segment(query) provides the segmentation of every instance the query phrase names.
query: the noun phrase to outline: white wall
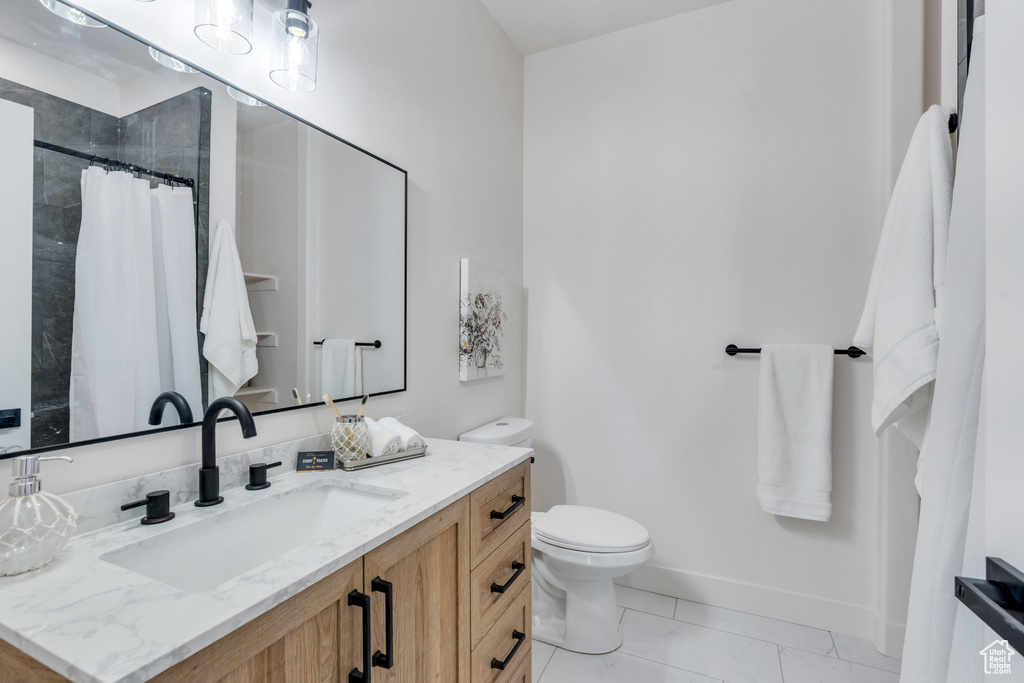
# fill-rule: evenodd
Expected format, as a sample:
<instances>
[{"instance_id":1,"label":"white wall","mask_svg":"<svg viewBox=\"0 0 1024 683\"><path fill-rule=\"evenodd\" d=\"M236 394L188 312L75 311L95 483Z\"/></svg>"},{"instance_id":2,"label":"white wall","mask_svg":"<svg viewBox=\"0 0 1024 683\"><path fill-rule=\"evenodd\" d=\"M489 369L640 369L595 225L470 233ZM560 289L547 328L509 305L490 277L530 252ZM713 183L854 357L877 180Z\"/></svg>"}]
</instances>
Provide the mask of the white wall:
<instances>
[{"instance_id":1,"label":"white wall","mask_svg":"<svg viewBox=\"0 0 1024 683\"><path fill-rule=\"evenodd\" d=\"M119 0L89 0L79 5L200 66L221 67L236 84L264 99L292 108L297 114L401 166L410 173L409 222L408 392L372 400L366 411L373 416L410 413L412 424L430 436L451 437L497 417L522 412L522 320L516 315L509 341L508 376L465 386L458 381L458 331L459 257L472 257L506 268L516 288L522 283L522 128L523 60L478 0L363 0L318 4L313 13L321 27L319 89L308 95L290 94L268 81L266 39L247 57L224 57L195 40L189 12L182 12L177 2L138 3ZM45 488L57 493L199 460L199 432L195 429L72 449L76 463L44 468ZM257 417L258 437L245 443L234 423L219 427L218 445L224 455L330 428L330 408ZM270 23L267 14L256 19L261 31ZM7 468L0 467L0 487L6 486Z\"/></svg>"},{"instance_id":2,"label":"white wall","mask_svg":"<svg viewBox=\"0 0 1024 683\"><path fill-rule=\"evenodd\" d=\"M1024 104L1024 90L1020 77L1024 64L1024 4L1011 0L989 0L986 4L986 210L986 288L985 429L985 551L988 556L1002 557L1017 567L1024 568L1024 500L1019 493L1024 476L1024 458L1020 457L1024 435L1024 397L1020 389L1024 376L1024 356L1019 352L1024 333L1024 282L1020 276L1024 265L1024 195L1020 192L1024 179L1024 132L1019 115ZM1014 669L1024 666L1014 662Z\"/></svg>"},{"instance_id":3,"label":"white wall","mask_svg":"<svg viewBox=\"0 0 1024 683\"><path fill-rule=\"evenodd\" d=\"M913 459L884 468L869 421L871 362L840 357L835 364L832 521L823 523L772 517L756 504L757 356L725 356L724 346L795 342L848 346L860 315L894 167L906 148L907 106L921 107L920 54L916 80L896 61L921 48L922 13L908 16L886 2L824 3L815 0L735 1L526 57L524 263L529 328L526 415L536 420L535 508L566 501L609 508L644 523L657 544L656 560L627 579L632 585L875 639L881 649L897 649L907 597L898 579L909 574L909 554L885 559L895 565L879 572L880 557L900 544L913 546ZM886 478L890 504L882 506L879 480ZM901 517L885 520L883 508Z\"/></svg>"},{"instance_id":4,"label":"white wall","mask_svg":"<svg viewBox=\"0 0 1024 683\"><path fill-rule=\"evenodd\" d=\"M21 409L21 427L0 430L0 448L15 446L29 448L31 439L32 294L33 210L33 145L34 113L32 108L4 100L0 100L0 177L0 213L3 217L2 244L0 251L0 292L4 292L3 323L0 327L0 410Z\"/></svg>"}]
</instances>

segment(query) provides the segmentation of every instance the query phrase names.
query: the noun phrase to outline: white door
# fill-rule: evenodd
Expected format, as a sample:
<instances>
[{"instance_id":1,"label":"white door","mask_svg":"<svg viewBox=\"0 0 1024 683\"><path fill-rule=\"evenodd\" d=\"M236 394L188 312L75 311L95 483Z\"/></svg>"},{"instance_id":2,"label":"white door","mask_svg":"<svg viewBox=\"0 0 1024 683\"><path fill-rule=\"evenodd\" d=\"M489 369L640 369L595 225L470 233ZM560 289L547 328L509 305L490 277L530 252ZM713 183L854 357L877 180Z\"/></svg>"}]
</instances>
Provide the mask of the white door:
<instances>
[{"instance_id":1,"label":"white door","mask_svg":"<svg viewBox=\"0 0 1024 683\"><path fill-rule=\"evenodd\" d=\"M0 302L0 410L21 409L21 427L0 429L0 449L16 445L26 448L30 447L32 304L33 193L33 109L0 99L0 232Z\"/></svg>"}]
</instances>

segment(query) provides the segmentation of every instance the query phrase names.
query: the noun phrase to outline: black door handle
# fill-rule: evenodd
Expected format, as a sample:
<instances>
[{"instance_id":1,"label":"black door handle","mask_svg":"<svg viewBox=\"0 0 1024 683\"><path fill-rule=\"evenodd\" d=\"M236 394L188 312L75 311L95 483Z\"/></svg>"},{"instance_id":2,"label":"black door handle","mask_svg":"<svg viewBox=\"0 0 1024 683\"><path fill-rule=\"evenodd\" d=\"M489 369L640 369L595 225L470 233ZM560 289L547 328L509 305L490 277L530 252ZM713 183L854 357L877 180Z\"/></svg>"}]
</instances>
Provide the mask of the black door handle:
<instances>
[{"instance_id":1,"label":"black door handle","mask_svg":"<svg viewBox=\"0 0 1024 683\"><path fill-rule=\"evenodd\" d=\"M517 630L513 630L513 638L517 640L517 641L511 651L503 661L500 661L495 658L492 658L491 667L493 669L504 670L510 663L525 640L526 636L525 634Z\"/></svg>"},{"instance_id":2,"label":"black door handle","mask_svg":"<svg viewBox=\"0 0 1024 683\"><path fill-rule=\"evenodd\" d=\"M525 570L526 566L525 564L514 560L511 567L516 570L512 577L504 584L500 585L496 583L492 583L490 591L494 593L505 593Z\"/></svg>"},{"instance_id":3,"label":"black door handle","mask_svg":"<svg viewBox=\"0 0 1024 683\"><path fill-rule=\"evenodd\" d=\"M362 634L363 640L362 649L363 672L355 667L349 674L348 683L371 683L371 622L370 597L353 589L348 595L348 606L359 606L363 610L362 627Z\"/></svg>"},{"instance_id":4,"label":"black door handle","mask_svg":"<svg viewBox=\"0 0 1024 683\"><path fill-rule=\"evenodd\" d=\"M493 509L490 513L490 518L495 519L504 520L522 506L526 500L524 496L513 495L512 498L513 503L509 508L502 512Z\"/></svg>"},{"instance_id":5,"label":"black door handle","mask_svg":"<svg viewBox=\"0 0 1024 683\"><path fill-rule=\"evenodd\" d=\"M385 624L386 636L386 655L378 650L373 654L372 665L387 669L391 669L394 663L394 633L393 584L376 576L371 582L371 591L376 592L383 592L385 597L386 620Z\"/></svg>"}]
</instances>

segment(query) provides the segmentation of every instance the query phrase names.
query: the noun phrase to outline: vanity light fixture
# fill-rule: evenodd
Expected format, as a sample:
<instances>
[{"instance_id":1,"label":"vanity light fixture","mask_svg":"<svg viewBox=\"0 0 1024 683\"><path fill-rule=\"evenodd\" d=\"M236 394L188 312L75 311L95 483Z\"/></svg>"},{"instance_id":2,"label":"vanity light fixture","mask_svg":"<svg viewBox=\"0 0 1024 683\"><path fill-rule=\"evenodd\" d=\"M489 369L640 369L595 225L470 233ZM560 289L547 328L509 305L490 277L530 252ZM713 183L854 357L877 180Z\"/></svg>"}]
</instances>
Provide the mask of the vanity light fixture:
<instances>
[{"instance_id":1,"label":"vanity light fixture","mask_svg":"<svg viewBox=\"0 0 1024 683\"><path fill-rule=\"evenodd\" d=\"M253 0L195 0L195 34L204 43L222 52L238 55L249 53L252 49L253 29Z\"/></svg>"},{"instance_id":2,"label":"vanity light fixture","mask_svg":"<svg viewBox=\"0 0 1024 683\"><path fill-rule=\"evenodd\" d=\"M237 101L243 104L250 106L262 107L267 105L264 102L260 101L245 93L236 89L231 86L227 86L227 91L230 96Z\"/></svg>"},{"instance_id":3,"label":"vanity light fixture","mask_svg":"<svg viewBox=\"0 0 1024 683\"><path fill-rule=\"evenodd\" d=\"M315 22L309 17L308 12L312 5L308 0L286 0L286 7L273 15L272 56L270 78L280 87L296 92L310 92L316 88L317 59L319 30Z\"/></svg>"},{"instance_id":4,"label":"vanity light fixture","mask_svg":"<svg viewBox=\"0 0 1024 683\"><path fill-rule=\"evenodd\" d=\"M93 28L105 28L106 25L90 17L81 11L70 6L58 0L40 0L41 4L55 14L77 25Z\"/></svg>"},{"instance_id":5,"label":"vanity light fixture","mask_svg":"<svg viewBox=\"0 0 1024 683\"><path fill-rule=\"evenodd\" d=\"M184 73L198 73L198 70L192 68L183 62L171 56L159 51L150 46L148 50L150 56L158 63L177 72ZM138 0L147 2L152 0Z\"/></svg>"}]
</instances>

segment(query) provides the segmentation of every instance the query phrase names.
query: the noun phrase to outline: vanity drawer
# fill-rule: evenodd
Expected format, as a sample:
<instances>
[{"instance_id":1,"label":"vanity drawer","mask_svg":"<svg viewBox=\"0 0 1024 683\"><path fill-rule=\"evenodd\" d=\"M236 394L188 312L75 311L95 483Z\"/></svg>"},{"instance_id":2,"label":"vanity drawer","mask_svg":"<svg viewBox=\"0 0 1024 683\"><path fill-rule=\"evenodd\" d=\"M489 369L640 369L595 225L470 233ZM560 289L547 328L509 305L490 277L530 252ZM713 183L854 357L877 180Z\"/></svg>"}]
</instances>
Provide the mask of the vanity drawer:
<instances>
[{"instance_id":1,"label":"vanity drawer","mask_svg":"<svg viewBox=\"0 0 1024 683\"><path fill-rule=\"evenodd\" d=\"M470 498L471 531L470 544L471 563L474 568L530 519L530 462L526 461L472 492Z\"/></svg>"},{"instance_id":2,"label":"vanity drawer","mask_svg":"<svg viewBox=\"0 0 1024 683\"><path fill-rule=\"evenodd\" d=\"M531 579L531 524L526 523L472 571L471 615L472 631L472 647L476 647Z\"/></svg>"},{"instance_id":3,"label":"vanity drawer","mask_svg":"<svg viewBox=\"0 0 1024 683\"><path fill-rule=\"evenodd\" d=\"M528 652L518 668L509 680L509 683L533 683L532 678L532 650Z\"/></svg>"},{"instance_id":4,"label":"vanity drawer","mask_svg":"<svg viewBox=\"0 0 1024 683\"><path fill-rule=\"evenodd\" d=\"M493 627L472 652L472 683L509 683L521 665L530 662L531 634L531 617L530 604L532 597L531 584L527 583L506 611L498 618ZM507 663L503 669L495 668L492 664L495 660Z\"/></svg>"}]
</instances>

